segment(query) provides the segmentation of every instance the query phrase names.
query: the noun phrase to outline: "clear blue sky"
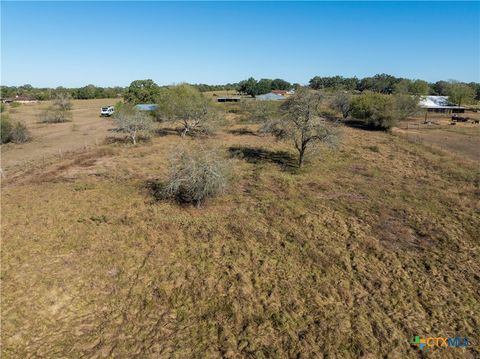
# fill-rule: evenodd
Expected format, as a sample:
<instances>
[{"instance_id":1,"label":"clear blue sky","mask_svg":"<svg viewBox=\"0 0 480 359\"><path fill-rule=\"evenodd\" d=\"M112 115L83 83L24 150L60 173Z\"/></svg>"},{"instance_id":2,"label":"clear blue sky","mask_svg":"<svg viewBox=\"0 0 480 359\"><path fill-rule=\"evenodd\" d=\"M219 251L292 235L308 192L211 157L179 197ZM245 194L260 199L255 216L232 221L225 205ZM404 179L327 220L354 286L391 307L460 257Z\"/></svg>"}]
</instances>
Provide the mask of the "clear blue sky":
<instances>
[{"instance_id":1,"label":"clear blue sky","mask_svg":"<svg viewBox=\"0 0 480 359\"><path fill-rule=\"evenodd\" d=\"M90 83L101 86L128 85L132 80L150 78L160 84L184 82L213 84L239 81L250 76L257 78L283 78L292 82L307 83L311 77L336 75L364 77L383 72L398 76L428 80L455 79L462 81L479 81L480 9L479 3L424 2L420 3L310 2L215 2L177 3L155 2L1 2L1 77L3 85L63 86L67 87L82 86Z\"/></svg>"}]
</instances>

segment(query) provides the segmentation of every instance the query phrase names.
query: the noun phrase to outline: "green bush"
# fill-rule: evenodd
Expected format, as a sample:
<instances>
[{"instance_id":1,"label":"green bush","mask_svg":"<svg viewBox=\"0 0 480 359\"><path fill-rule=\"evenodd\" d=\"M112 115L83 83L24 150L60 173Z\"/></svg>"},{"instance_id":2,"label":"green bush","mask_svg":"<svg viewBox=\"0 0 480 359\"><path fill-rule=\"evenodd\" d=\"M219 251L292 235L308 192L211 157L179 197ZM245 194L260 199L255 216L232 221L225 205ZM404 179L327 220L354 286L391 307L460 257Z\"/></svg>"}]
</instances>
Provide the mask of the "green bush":
<instances>
[{"instance_id":1,"label":"green bush","mask_svg":"<svg viewBox=\"0 0 480 359\"><path fill-rule=\"evenodd\" d=\"M418 109L418 98L408 95L388 95L370 92L366 92L358 96L352 97L350 113L352 117L363 122L368 126L379 129L388 130L397 124L399 120L402 120L409 116L414 115Z\"/></svg>"}]
</instances>

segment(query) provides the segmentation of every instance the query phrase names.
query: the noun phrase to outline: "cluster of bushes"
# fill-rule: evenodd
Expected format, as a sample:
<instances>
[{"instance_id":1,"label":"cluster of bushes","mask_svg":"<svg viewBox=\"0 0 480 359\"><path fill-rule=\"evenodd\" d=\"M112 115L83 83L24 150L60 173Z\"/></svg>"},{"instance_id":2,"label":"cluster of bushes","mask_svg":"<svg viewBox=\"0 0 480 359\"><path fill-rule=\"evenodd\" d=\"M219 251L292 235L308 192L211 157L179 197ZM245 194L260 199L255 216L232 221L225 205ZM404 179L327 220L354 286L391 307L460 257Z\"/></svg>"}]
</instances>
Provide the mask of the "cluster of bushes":
<instances>
[{"instance_id":1,"label":"cluster of bushes","mask_svg":"<svg viewBox=\"0 0 480 359\"><path fill-rule=\"evenodd\" d=\"M30 134L25 124L18 122L11 122L8 117L4 115L0 120L0 139L2 144L11 142L19 144L24 143L30 140L31 138Z\"/></svg>"},{"instance_id":2,"label":"cluster of bushes","mask_svg":"<svg viewBox=\"0 0 480 359\"><path fill-rule=\"evenodd\" d=\"M70 100L70 96L66 93L57 94L53 103L49 108L42 112L39 116L40 122L47 123L60 123L70 121L72 117L70 110L72 109L72 104Z\"/></svg>"},{"instance_id":3,"label":"cluster of bushes","mask_svg":"<svg viewBox=\"0 0 480 359\"><path fill-rule=\"evenodd\" d=\"M417 97L406 94L397 94L389 95L367 91L357 95L352 95L345 92L341 92L330 95L329 101L329 107L341 113L344 120L351 118L363 122L363 124L369 127L383 130L387 130L393 127L401 120L418 113L419 109Z\"/></svg>"},{"instance_id":4,"label":"cluster of bushes","mask_svg":"<svg viewBox=\"0 0 480 359\"><path fill-rule=\"evenodd\" d=\"M396 125L401 120L415 114L418 110L418 99L407 95L387 95L371 92L367 92L358 96L354 96L351 100L349 113L354 118L363 121L365 125L375 128L387 130Z\"/></svg>"}]
</instances>

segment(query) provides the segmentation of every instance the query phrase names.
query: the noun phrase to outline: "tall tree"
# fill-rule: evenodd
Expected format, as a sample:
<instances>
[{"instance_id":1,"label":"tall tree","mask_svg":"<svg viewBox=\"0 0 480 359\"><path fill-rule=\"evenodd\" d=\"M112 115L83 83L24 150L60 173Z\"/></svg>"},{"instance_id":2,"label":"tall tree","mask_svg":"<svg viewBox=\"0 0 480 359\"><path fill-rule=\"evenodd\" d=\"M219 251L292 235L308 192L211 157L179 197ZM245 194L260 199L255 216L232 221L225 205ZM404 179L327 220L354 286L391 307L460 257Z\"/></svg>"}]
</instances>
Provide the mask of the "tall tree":
<instances>
[{"instance_id":1,"label":"tall tree","mask_svg":"<svg viewBox=\"0 0 480 359\"><path fill-rule=\"evenodd\" d=\"M253 97L257 94L256 92L257 82L252 76L248 79L240 82L238 86L238 91L245 94L249 95Z\"/></svg>"},{"instance_id":2,"label":"tall tree","mask_svg":"<svg viewBox=\"0 0 480 359\"><path fill-rule=\"evenodd\" d=\"M134 80L126 90L124 94L124 98L126 102L131 104L150 103L154 103L158 95L159 91L159 87L154 81L150 79L144 80Z\"/></svg>"},{"instance_id":3,"label":"tall tree","mask_svg":"<svg viewBox=\"0 0 480 359\"><path fill-rule=\"evenodd\" d=\"M282 79L273 79L271 83L271 90L290 90L292 86L289 82Z\"/></svg>"},{"instance_id":4,"label":"tall tree","mask_svg":"<svg viewBox=\"0 0 480 359\"><path fill-rule=\"evenodd\" d=\"M461 106L463 104L471 103L475 96L475 91L469 86L465 84L457 82L451 81L447 87L447 94L450 102L456 104L457 106Z\"/></svg>"}]
</instances>

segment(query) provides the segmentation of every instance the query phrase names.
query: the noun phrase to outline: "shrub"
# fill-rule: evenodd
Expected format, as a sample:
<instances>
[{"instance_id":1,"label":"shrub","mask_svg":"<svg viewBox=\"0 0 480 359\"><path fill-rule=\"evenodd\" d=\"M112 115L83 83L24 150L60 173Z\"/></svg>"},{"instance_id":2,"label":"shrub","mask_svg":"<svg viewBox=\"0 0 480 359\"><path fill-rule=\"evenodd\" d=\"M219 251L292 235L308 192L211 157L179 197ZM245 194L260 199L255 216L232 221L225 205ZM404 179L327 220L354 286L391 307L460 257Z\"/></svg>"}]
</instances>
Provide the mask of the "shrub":
<instances>
[{"instance_id":1,"label":"shrub","mask_svg":"<svg viewBox=\"0 0 480 359\"><path fill-rule=\"evenodd\" d=\"M24 143L30 140L31 138L30 134L25 124L18 122L12 123L7 117L3 116L0 121L0 130L1 144L11 142L19 144Z\"/></svg>"},{"instance_id":2,"label":"shrub","mask_svg":"<svg viewBox=\"0 0 480 359\"><path fill-rule=\"evenodd\" d=\"M20 122L16 122L13 127L11 133L11 142L19 144L20 143L24 143L29 141L31 137L29 132L25 124Z\"/></svg>"},{"instance_id":3,"label":"shrub","mask_svg":"<svg viewBox=\"0 0 480 359\"><path fill-rule=\"evenodd\" d=\"M224 192L227 188L231 175L231 169L230 162L219 155L219 153L213 150L196 150L182 150L176 153L170 160L167 180L161 188L157 188L157 197L174 199L180 203L193 203L199 208L206 198L211 197Z\"/></svg>"},{"instance_id":4,"label":"shrub","mask_svg":"<svg viewBox=\"0 0 480 359\"><path fill-rule=\"evenodd\" d=\"M1 144L5 143L10 142L11 136L12 125L8 118L6 116L2 116L0 120L0 132Z\"/></svg>"},{"instance_id":5,"label":"shrub","mask_svg":"<svg viewBox=\"0 0 480 359\"><path fill-rule=\"evenodd\" d=\"M53 105L51 106L39 115L40 119L40 122L47 123L60 123L70 121L72 117L70 111L72 108L72 104L70 100L70 96L68 94L60 93L56 95L56 96L53 102Z\"/></svg>"},{"instance_id":6,"label":"shrub","mask_svg":"<svg viewBox=\"0 0 480 359\"><path fill-rule=\"evenodd\" d=\"M56 109L52 107L46 110L39 115L40 121L40 122L45 123L61 123L71 121L72 116L70 112L57 109Z\"/></svg>"}]
</instances>

